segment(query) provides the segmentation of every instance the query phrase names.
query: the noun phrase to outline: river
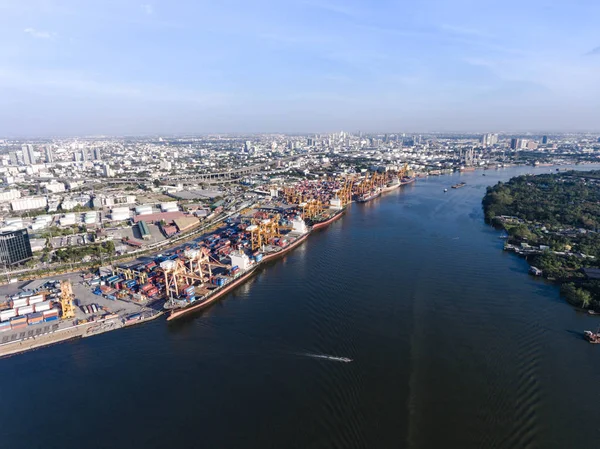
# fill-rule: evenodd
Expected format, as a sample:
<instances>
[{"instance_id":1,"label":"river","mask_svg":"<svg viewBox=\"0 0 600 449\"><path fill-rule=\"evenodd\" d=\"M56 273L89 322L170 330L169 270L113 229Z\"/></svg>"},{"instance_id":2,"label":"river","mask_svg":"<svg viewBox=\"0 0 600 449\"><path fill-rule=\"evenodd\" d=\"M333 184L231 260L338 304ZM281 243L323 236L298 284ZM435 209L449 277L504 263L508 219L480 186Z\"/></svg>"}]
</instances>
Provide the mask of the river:
<instances>
[{"instance_id":1,"label":"river","mask_svg":"<svg viewBox=\"0 0 600 449\"><path fill-rule=\"evenodd\" d=\"M600 319L581 314L560 299L557 287L528 275L526 261L503 251L499 232L483 223L481 202L486 186L525 172L550 172L550 168L520 167L423 179L366 204L353 204L342 219L313 234L300 248L265 267L256 277L204 313L168 324L162 319L136 327L63 344L0 360L2 445L11 448L261 448L545 448L590 449L600 442L597 412L600 401L600 349L581 340L581 330L596 328ZM442 190L463 179L468 184L461 189ZM350 363L316 356L350 357Z\"/></svg>"}]
</instances>

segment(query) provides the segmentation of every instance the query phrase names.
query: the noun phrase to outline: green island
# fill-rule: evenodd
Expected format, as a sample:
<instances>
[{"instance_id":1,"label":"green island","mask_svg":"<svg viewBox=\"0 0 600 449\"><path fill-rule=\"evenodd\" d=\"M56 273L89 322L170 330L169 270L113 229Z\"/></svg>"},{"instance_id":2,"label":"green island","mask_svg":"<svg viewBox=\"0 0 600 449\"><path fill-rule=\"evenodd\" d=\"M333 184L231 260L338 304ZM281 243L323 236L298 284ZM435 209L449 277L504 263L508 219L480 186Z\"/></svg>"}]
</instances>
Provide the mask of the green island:
<instances>
[{"instance_id":1,"label":"green island","mask_svg":"<svg viewBox=\"0 0 600 449\"><path fill-rule=\"evenodd\" d=\"M482 201L486 221L505 230L506 234L505 250L514 252L526 258L530 265L532 274L539 275L560 284L562 296L573 305L596 312L600 311L600 170L583 172L573 171L550 174L520 176L488 188Z\"/></svg>"}]
</instances>

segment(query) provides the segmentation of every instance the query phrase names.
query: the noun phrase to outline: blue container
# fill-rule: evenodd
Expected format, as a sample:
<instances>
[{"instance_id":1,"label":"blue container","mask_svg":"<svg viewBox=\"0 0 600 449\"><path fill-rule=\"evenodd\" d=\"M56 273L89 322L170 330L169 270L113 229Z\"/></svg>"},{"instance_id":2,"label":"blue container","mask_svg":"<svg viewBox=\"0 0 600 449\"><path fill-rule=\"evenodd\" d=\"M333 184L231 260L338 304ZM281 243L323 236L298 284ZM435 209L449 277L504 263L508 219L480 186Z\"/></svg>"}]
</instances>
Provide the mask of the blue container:
<instances>
[{"instance_id":1,"label":"blue container","mask_svg":"<svg viewBox=\"0 0 600 449\"><path fill-rule=\"evenodd\" d=\"M263 258L263 255L261 254L259 254L255 256L255 260L256 262L260 262Z\"/></svg>"},{"instance_id":2,"label":"blue container","mask_svg":"<svg viewBox=\"0 0 600 449\"><path fill-rule=\"evenodd\" d=\"M102 294L101 290L97 289L93 291L93 294L96 295L101 296Z\"/></svg>"},{"instance_id":3,"label":"blue container","mask_svg":"<svg viewBox=\"0 0 600 449\"><path fill-rule=\"evenodd\" d=\"M219 286L219 287L224 285L225 283L225 279L221 278L218 278L217 281L217 286Z\"/></svg>"},{"instance_id":4,"label":"blue container","mask_svg":"<svg viewBox=\"0 0 600 449\"><path fill-rule=\"evenodd\" d=\"M193 301L197 301L196 300L195 296L192 296L188 298L190 303L195 302Z\"/></svg>"},{"instance_id":5,"label":"blue container","mask_svg":"<svg viewBox=\"0 0 600 449\"><path fill-rule=\"evenodd\" d=\"M112 301L116 300L116 297L113 295L106 295L106 298L110 300L114 300Z\"/></svg>"},{"instance_id":6,"label":"blue container","mask_svg":"<svg viewBox=\"0 0 600 449\"><path fill-rule=\"evenodd\" d=\"M44 320L45 322L56 321L58 320L58 316L48 316L50 317L45 317Z\"/></svg>"}]
</instances>

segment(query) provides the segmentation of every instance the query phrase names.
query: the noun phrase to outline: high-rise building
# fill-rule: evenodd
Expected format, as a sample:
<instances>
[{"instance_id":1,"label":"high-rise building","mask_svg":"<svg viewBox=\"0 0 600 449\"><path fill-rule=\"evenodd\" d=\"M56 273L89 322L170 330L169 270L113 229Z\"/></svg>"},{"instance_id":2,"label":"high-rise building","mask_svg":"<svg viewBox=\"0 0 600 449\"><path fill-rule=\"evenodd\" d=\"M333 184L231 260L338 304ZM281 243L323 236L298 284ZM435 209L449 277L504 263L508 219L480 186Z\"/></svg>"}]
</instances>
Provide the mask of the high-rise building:
<instances>
[{"instance_id":1,"label":"high-rise building","mask_svg":"<svg viewBox=\"0 0 600 449\"><path fill-rule=\"evenodd\" d=\"M489 134L484 134L481 141L483 146L491 146L495 145L498 141L498 134L494 134L488 133Z\"/></svg>"},{"instance_id":2,"label":"high-rise building","mask_svg":"<svg viewBox=\"0 0 600 449\"><path fill-rule=\"evenodd\" d=\"M515 138L511 138L510 148L514 150L520 148L520 139Z\"/></svg>"},{"instance_id":3,"label":"high-rise building","mask_svg":"<svg viewBox=\"0 0 600 449\"><path fill-rule=\"evenodd\" d=\"M46 163L53 163L54 161L52 149L50 145L47 145L45 148L45 155Z\"/></svg>"},{"instance_id":4,"label":"high-rise building","mask_svg":"<svg viewBox=\"0 0 600 449\"><path fill-rule=\"evenodd\" d=\"M86 162L84 161L88 161L88 153L87 149L83 148L82 150L81 148L81 161Z\"/></svg>"},{"instance_id":5,"label":"high-rise building","mask_svg":"<svg viewBox=\"0 0 600 449\"><path fill-rule=\"evenodd\" d=\"M22 229L14 231L6 231L0 232L0 264L7 266L21 263L32 258L32 252L28 233L26 229Z\"/></svg>"},{"instance_id":6,"label":"high-rise building","mask_svg":"<svg viewBox=\"0 0 600 449\"><path fill-rule=\"evenodd\" d=\"M542 144L545 145L548 143L548 136L544 135L543 137L542 135Z\"/></svg>"},{"instance_id":7,"label":"high-rise building","mask_svg":"<svg viewBox=\"0 0 600 449\"><path fill-rule=\"evenodd\" d=\"M18 165L18 161L16 152L9 152L9 154L10 164L14 166Z\"/></svg>"},{"instance_id":8,"label":"high-rise building","mask_svg":"<svg viewBox=\"0 0 600 449\"><path fill-rule=\"evenodd\" d=\"M312 138L308 138L307 141L307 146L313 146L314 142Z\"/></svg>"},{"instance_id":9,"label":"high-rise building","mask_svg":"<svg viewBox=\"0 0 600 449\"><path fill-rule=\"evenodd\" d=\"M114 171L110 168L109 164L105 164L103 168L105 178L106 177L113 177L114 175Z\"/></svg>"},{"instance_id":10,"label":"high-rise building","mask_svg":"<svg viewBox=\"0 0 600 449\"><path fill-rule=\"evenodd\" d=\"M37 162L34 151L33 145L29 144L23 144L22 147L23 156L24 164L27 165L33 165L37 163Z\"/></svg>"},{"instance_id":11,"label":"high-rise building","mask_svg":"<svg viewBox=\"0 0 600 449\"><path fill-rule=\"evenodd\" d=\"M99 147L95 147L93 152L94 154L94 160L99 161L102 159L101 150Z\"/></svg>"},{"instance_id":12,"label":"high-rise building","mask_svg":"<svg viewBox=\"0 0 600 449\"><path fill-rule=\"evenodd\" d=\"M244 148L245 152L249 152L250 151L251 143L250 141L245 141Z\"/></svg>"}]
</instances>

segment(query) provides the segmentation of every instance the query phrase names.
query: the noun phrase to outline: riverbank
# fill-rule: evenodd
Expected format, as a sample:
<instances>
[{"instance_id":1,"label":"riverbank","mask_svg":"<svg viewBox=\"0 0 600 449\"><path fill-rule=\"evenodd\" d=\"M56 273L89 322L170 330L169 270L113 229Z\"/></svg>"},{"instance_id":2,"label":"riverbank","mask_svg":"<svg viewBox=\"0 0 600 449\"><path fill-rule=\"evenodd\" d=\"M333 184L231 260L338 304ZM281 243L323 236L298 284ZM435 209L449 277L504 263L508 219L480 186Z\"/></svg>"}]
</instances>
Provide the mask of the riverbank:
<instances>
[{"instance_id":1,"label":"riverbank","mask_svg":"<svg viewBox=\"0 0 600 449\"><path fill-rule=\"evenodd\" d=\"M568 171L562 173L515 177L504 183L489 187L482 201L486 220L508 233L504 249L525 257L531 266L530 271L537 276L542 276L560 285L562 294L568 302L583 309L600 310L600 235L597 231L600 227L600 171Z\"/></svg>"}]
</instances>

